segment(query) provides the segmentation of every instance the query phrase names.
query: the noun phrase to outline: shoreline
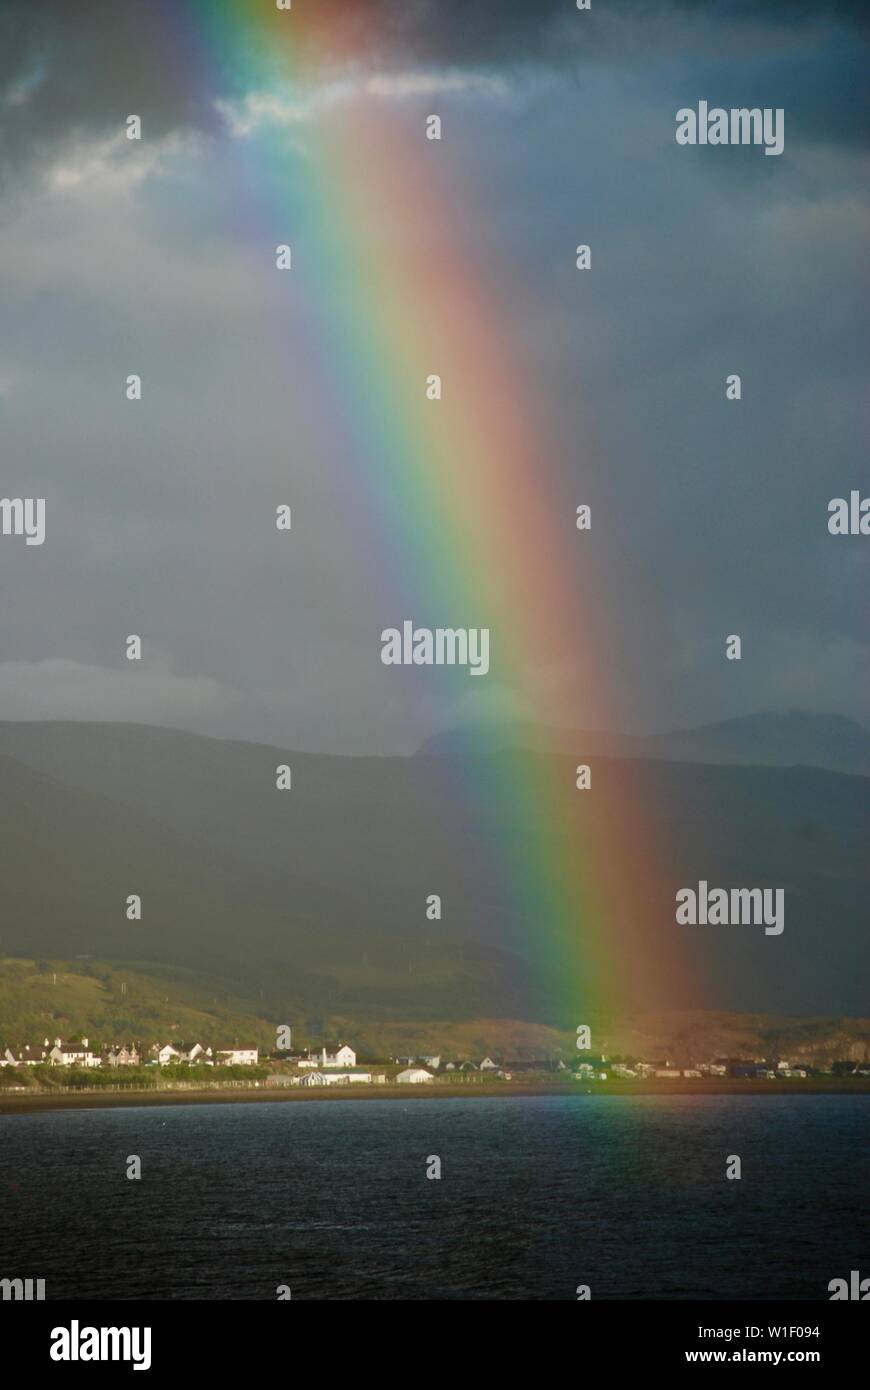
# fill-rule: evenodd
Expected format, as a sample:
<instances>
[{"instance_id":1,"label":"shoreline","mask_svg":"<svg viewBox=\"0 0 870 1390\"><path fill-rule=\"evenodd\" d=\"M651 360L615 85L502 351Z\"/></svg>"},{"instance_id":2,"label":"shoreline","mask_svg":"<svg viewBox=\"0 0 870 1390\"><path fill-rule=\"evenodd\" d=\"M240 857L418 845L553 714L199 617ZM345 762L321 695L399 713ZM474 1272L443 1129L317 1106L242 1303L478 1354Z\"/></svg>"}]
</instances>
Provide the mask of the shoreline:
<instances>
[{"instance_id":1,"label":"shoreline","mask_svg":"<svg viewBox=\"0 0 870 1390\"><path fill-rule=\"evenodd\" d=\"M323 1088L269 1087L217 1090L171 1090L115 1092L79 1091L70 1093L0 1094L0 1117L65 1110L131 1108L159 1105L184 1105L328 1102L338 1100L396 1100L501 1098L547 1096L665 1096L870 1095L870 1078L851 1080L808 1080L767 1081L734 1079L713 1083L705 1080L612 1082L570 1085L563 1082L534 1084L459 1084L443 1083L382 1086L336 1086Z\"/></svg>"}]
</instances>

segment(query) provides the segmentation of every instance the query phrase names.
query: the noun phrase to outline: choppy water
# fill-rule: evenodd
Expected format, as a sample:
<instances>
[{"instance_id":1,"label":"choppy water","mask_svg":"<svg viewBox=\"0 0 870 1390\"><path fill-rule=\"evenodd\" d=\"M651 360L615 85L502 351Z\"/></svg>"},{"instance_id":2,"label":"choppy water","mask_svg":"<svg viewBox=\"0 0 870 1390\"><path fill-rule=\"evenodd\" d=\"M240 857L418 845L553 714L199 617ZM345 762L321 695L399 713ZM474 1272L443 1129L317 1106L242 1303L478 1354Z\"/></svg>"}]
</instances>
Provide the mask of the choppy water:
<instances>
[{"instance_id":1,"label":"choppy water","mask_svg":"<svg viewBox=\"0 0 870 1390\"><path fill-rule=\"evenodd\" d=\"M589 1284L593 1298L827 1298L827 1283L855 1268L870 1276L870 1251L860 1232L866 1207L868 1103L863 1097L602 1097L598 1096L222 1105L81 1111L0 1118L0 1195L2 1199L1 1277L45 1277L49 1299L275 1299L277 1285L289 1285L293 1299L574 1299L577 1284ZM726 1157L736 1153L742 1160L742 1180L725 1181ZM142 1157L141 1181L126 1178L127 1156ZM429 1156L441 1158L441 1180L426 1179Z\"/></svg>"}]
</instances>

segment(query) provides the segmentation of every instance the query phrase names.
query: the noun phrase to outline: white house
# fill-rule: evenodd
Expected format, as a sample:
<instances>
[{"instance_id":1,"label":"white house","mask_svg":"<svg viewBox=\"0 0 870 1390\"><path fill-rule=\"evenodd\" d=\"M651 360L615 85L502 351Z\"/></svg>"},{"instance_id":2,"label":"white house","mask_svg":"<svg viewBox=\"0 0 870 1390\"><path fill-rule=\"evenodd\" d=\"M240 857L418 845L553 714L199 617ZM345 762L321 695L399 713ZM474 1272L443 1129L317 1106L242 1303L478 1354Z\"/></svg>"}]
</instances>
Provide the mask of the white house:
<instances>
[{"instance_id":1,"label":"white house","mask_svg":"<svg viewBox=\"0 0 870 1390\"><path fill-rule=\"evenodd\" d=\"M181 1055L179 1051L170 1044L166 1044L161 1047L152 1049L156 1060L159 1065L164 1066L180 1060Z\"/></svg>"},{"instance_id":2,"label":"white house","mask_svg":"<svg viewBox=\"0 0 870 1390\"><path fill-rule=\"evenodd\" d=\"M420 1061L426 1066L435 1071L439 1069L441 1058L440 1054L438 1055L425 1055L421 1056Z\"/></svg>"},{"instance_id":3,"label":"white house","mask_svg":"<svg viewBox=\"0 0 870 1390\"><path fill-rule=\"evenodd\" d=\"M205 1048L200 1044L196 1042L189 1050L181 1052L181 1060L189 1064L208 1065L212 1064L212 1048Z\"/></svg>"},{"instance_id":4,"label":"white house","mask_svg":"<svg viewBox=\"0 0 870 1390\"><path fill-rule=\"evenodd\" d=\"M253 1048L219 1049L216 1054L217 1065L256 1065L258 1061L258 1049Z\"/></svg>"},{"instance_id":5,"label":"white house","mask_svg":"<svg viewBox=\"0 0 870 1390\"><path fill-rule=\"evenodd\" d=\"M433 1081L433 1074L422 1068L410 1067L398 1073L395 1079L397 1083L408 1084L419 1084Z\"/></svg>"},{"instance_id":6,"label":"white house","mask_svg":"<svg viewBox=\"0 0 870 1390\"><path fill-rule=\"evenodd\" d=\"M325 1068L339 1067L346 1068L356 1066L356 1053L349 1045L343 1043L333 1046L323 1046L320 1065Z\"/></svg>"},{"instance_id":7,"label":"white house","mask_svg":"<svg viewBox=\"0 0 870 1390\"><path fill-rule=\"evenodd\" d=\"M488 1055L481 1060L478 1068L482 1071L493 1071L498 1070L498 1066Z\"/></svg>"},{"instance_id":8,"label":"white house","mask_svg":"<svg viewBox=\"0 0 870 1390\"><path fill-rule=\"evenodd\" d=\"M75 1066L89 1068L99 1067L101 1063L100 1056L90 1051L88 1039L83 1037L80 1045L63 1044L60 1038L56 1038L54 1045L49 1051L47 1060L55 1065Z\"/></svg>"}]
</instances>

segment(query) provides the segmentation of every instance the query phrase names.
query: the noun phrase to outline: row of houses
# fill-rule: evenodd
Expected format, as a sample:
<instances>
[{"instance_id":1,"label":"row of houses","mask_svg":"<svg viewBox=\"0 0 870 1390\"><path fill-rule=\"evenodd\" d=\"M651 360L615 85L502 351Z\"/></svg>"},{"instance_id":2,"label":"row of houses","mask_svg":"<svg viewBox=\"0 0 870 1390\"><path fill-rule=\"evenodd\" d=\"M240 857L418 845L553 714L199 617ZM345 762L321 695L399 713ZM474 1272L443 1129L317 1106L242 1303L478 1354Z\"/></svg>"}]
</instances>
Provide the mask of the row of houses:
<instances>
[{"instance_id":1,"label":"row of houses","mask_svg":"<svg viewBox=\"0 0 870 1390\"><path fill-rule=\"evenodd\" d=\"M557 1070L567 1071L566 1064L561 1059L547 1060L497 1061L488 1055L479 1060L447 1061L442 1068L440 1055L423 1055L418 1057L397 1057L393 1059L398 1064L407 1066L420 1065L444 1073L482 1072L499 1077L506 1077L516 1073L540 1072Z\"/></svg>"},{"instance_id":2,"label":"row of houses","mask_svg":"<svg viewBox=\"0 0 870 1390\"><path fill-rule=\"evenodd\" d=\"M684 1067L675 1066L668 1062L637 1062L632 1065L616 1063L610 1064L610 1074L618 1078L688 1078L701 1079L707 1077L742 1079L758 1079L805 1078L815 1073L815 1068L782 1060L773 1064L766 1061L747 1061L738 1059ZM600 1063L580 1063L575 1070L578 1077L607 1079L608 1072L600 1070ZM860 1075L867 1074L856 1064L854 1074Z\"/></svg>"},{"instance_id":3,"label":"row of houses","mask_svg":"<svg viewBox=\"0 0 870 1390\"><path fill-rule=\"evenodd\" d=\"M41 1044L0 1049L0 1067L48 1065L80 1068L121 1067L146 1065L255 1066L261 1060L257 1047L176 1046L170 1043L156 1044L142 1051L133 1043L92 1050L87 1037L65 1043L58 1037L52 1042L46 1037ZM641 1078L689 1078L720 1077L770 1079L806 1077L818 1069L785 1060L718 1058L709 1062L678 1066L666 1058L653 1061L610 1062L604 1054L578 1061L571 1070L576 1079ZM385 1084L387 1075L358 1067L356 1050L348 1042L340 1041L292 1054L285 1052L272 1054L272 1059L286 1064L273 1078L274 1084L317 1086L345 1084ZM392 1062L401 1069L392 1079L401 1084L425 1084L440 1075L474 1072L509 1080L519 1074L570 1071L563 1059L500 1061L488 1055L479 1060L443 1061L439 1053L418 1056L395 1057ZM867 1076L867 1064L833 1062L832 1071Z\"/></svg>"},{"instance_id":4,"label":"row of houses","mask_svg":"<svg viewBox=\"0 0 870 1390\"><path fill-rule=\"evenodd\" d=\"M808 1064L779 1060L774 1062L763 1059L723 1059L686 1066L676 1065L667 1058L655 1061L611 1062L603 1056L576 1063L570 1071L578 1079L607 1080L609 1076L626 1079L675 1079L679 1078L700 1079L707 1077L772 1079L789 1078L805 1078L815 1071ZM425 1062L442 1073L479 1072L510 1080L516 1075L552 1072L566 1072L570 1069L562 1059L507 1061L499 1061L487 1056L479 1061L446 1062L442 1067L440 1057L396 1058L397 1063ZM867 1074L858 1063L850 1070L857 1075ZM834 1063L833 1070L843 1069L844 1064Z\"/></svg>"},{"instance_id":5,"label":"row of houses","mask_svg":"<svg viewBox=\"0 0 870 1390\"><path fill-rule=\"evenodd\" d=\"M354 1049L345 1042L324 1044L320 1049L307 1049L297 1054L280 1053L276 1055L282 1060L295 1065L301 1070L354 1069L357 1064L357 1055Z\"/></svg>"},{"instance_id":6,"label":"row of houses","mask_svg":"<svg viewBox=\"0 0 870 1390\"><path fill-rule=\"evenodd\" d=\"M309 1049L296 1055L279 1054L282 1061L296 1067L296 1075L285 1073L273 1079L273 1083L311 1087L362 1084L387 1084L386 1072L373 1072L357 1066L357 1052L348 1042L326 1043L319 1050ZM400 1070L391 1080L400 1084L419 1084L434 1081L433 1071L410 1065ZM441 1058L428 1058L436 1067Z\"/></svg>"},{"instance_id":7,"label":"row of houses","mask_svg":"<svg viewBox=\"0 0 870 1390\"><path fill-rule=\"evenodd\" d=\"M276 1054L285 1062L295 1066L301 1076L289 1078L286 1083L313 1086L344 1084L386 1084L386 1073L373 1073L357 1067L357 1052L348 1042L326 1043L319 1050L309 1049L298 1054ZM440 1057L423 1058L433 1070L414 1065L415 1058L394 1059L398 1064L407 1063L392 1079L401 1084L419 1084L434 1080L433 1073L440 1063Z\"/></svg>"},{"instance_id":8,"label":"row of houses","mask_svg":"<svg viewBox=\"0 0 870 1390\"><path fill-rule=\"evenodd\" d=\"M260 1051L256 1048L221 1048L213 1049L197 1043L188 1049L184 1048L177 1049L170 1044L151 1048L151 1057L159 1066L172 1065L196 1065L200 1066L229 1065L258 1065Z\"/></svg>"},{"instance_id":9,"label":"row of houses","mask_svg":"<svg viewBox=\"0 0 870 1390\"><path fill-rule=\"evenodd\" d=\"M197 1043L190 1046L176 1046L170 1043L155 1044L142 1052L134 1043L97 1050L92 1048L86 1036L75 1042L44 1039L43 1044L6 1047L0 1054L0 1065L13 1067L46 1065L73 1067L83 1069L117 1067L189 1065L194 1066L256 1066L260 1059L259 1049L253 1047L214 1048ZM343 1084L385 1084L388 1076L357 1067L357 1052L347 1043L339 1042L293 1055L278 1052L275 1059L295 1066L296 1075L282 1073L273 1079L280 1084L296 1084L308 1087ZM433 1081L433 1072L417 1067L407 1067L393 1079L403 1084Z\"/></svg>"},{"instance_id":10,"label":"row of houses","mask_svg":"<svg viewBox=\"0 0 870 1390\"><path fill-rule=\"evenodd\" d=\"M387 1073L360 1069L346 1071L331 1069L306 1069L301 1074L274 1073L266 1082L267 1087L299 1086L304 1088L346 1086L357 1084L372 1085L386 1085L388 1081ZM408 1068L400 1071L390 1079L390 1084L422 1084L434 1082L434 1074L423 1068Z\"/></svg>"},{"instance_id":11,"label":"row of houses","mask_svg":"<svg viewBox=\"0 0 870 1390\"><path fill-rule=\"evenodd\" d=\"M155 1044L142 1055L135 1044L117 1045L98 1051L92 1050L88 1038L82 1037L79 1041L66 1043L55 1037L53 1045L47 1037L41 1046L28 1044L20 1047L5 1047L0 1054L0 1066L27 1066L50 1065L85 1068L183 1064L213 1066L230 1065L256 1065L259 1058L258 1048L220 1048L204 1047L198 1043L189 1048L177 1048L170 1044Z\"/></svg>"}]
</instances>

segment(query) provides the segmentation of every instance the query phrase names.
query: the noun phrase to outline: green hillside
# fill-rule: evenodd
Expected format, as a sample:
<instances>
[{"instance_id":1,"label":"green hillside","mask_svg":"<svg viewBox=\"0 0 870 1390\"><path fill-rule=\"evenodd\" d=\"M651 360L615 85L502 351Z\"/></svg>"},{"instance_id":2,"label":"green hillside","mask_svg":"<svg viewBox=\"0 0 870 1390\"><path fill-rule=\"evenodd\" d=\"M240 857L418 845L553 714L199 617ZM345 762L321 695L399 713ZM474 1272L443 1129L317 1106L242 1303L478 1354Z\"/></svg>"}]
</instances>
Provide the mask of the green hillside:
<instances>
[{"instance_id":1,"label":"green hillside","mask_svg":"<svg viewBox=\"0 0 870 1390\"><path fill-rule=\"evenodd\" d=\"M595 931L627 1012L688 1010L839 1016L866 1013L865 927L870 875L866 854L870 816L866 780L807 767L756 767L595 758L595 793L576 795L570 758L512 753L490 757L336 758L213 739L135 724L0 724L0 840L4 888L0 949L9 956L73 958L79 955L212 982L268 1019L357 1019L371 1026L504 1019L569 1031L609 997L577 950ZM625 804L637 805L656 839L658 880L640 896L631 841L605 865L613 889L594 921L553 913L534 918L522 895L523 879L479 803L497 806L501 786L524 781L531 787L564 785L554 866L584 861L612 822L618 837ZM685 929L675 937L674 892L701 879L728 885L776 885L786 890L787 931L775 940L756 928ZM292 763L293 791L275 791L275 767ZM443 918L429 923L424 904L432 891L442 895ZM143 900L142 922L126 921L125 903L132 892Z\"/></svg>"},{"instance_id":2,"label":"green hillside","mask_svg":"<svg viewBox=\"0 0 870 1390\"><path fill-rule=\"evenodd\" d=\"M563 1057L568 1063L577 1058L574 1033L510 1018L377 1021L364 1012L303 1016L289 1009L270 1018L263 1011L262 1001L235 995L220 984L177 967L147 968L132 962L122 967L102 961L37 960L0 958L0 1046L85 1035L93 1046L131 1041L255 1045L263 1051L274 1051L276 1023L291 1023L295 1046L314 1045L339 1037L349 1039L363 1058L439 1053L446 1058L479 1058L487 1054L506 1059ZM785 1055L820 1065L834 1059L870 1059L870 1020L688 1012L647 1014L621 1019L594 1016L590 1019L603 1052L685 1062L717 1056Z\"/></svg>"},{"instance_id":3,"label":"green hillside","mask_svg":"<svg viewBox=\"0 0 870 1390\"><path fill-rule=\"evenodd\" d=\"M216 983L209 984L176 967L157 974L131 968L120 969L99 961L77 961L0 959L0 1043L7 1045L84 1035L92 1042L107 1045L144 1039L206 1044L249 1042L267 1050L275 1046L275 1029L243 999L234 998Z\"/></svg>"}]
</instances>

